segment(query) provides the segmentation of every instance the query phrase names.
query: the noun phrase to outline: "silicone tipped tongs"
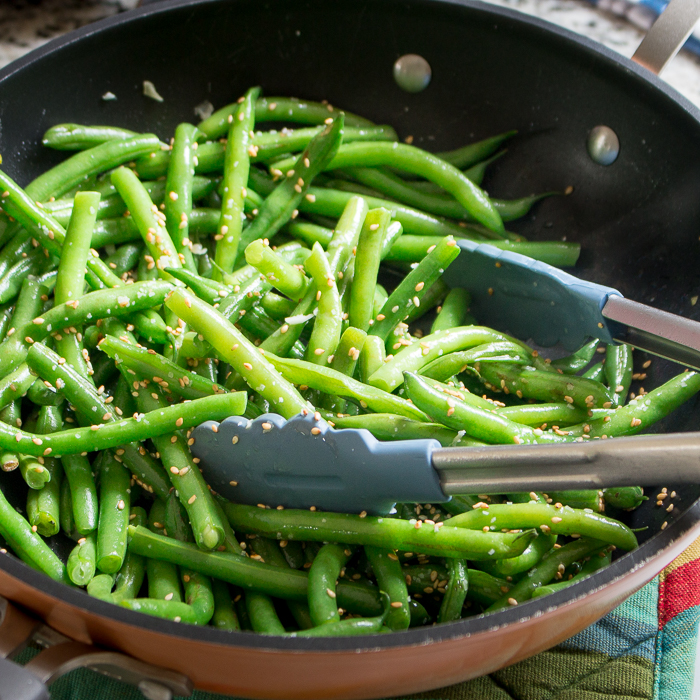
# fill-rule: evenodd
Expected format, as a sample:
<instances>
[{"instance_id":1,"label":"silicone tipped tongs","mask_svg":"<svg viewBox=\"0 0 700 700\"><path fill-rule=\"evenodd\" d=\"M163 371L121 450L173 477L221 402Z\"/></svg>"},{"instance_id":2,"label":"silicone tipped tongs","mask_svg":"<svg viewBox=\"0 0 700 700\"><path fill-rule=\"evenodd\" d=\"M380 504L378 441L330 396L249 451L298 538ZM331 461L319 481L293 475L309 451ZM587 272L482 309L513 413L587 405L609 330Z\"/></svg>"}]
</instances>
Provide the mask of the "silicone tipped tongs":
<instances>
[{"instance_id":1,"label":"silicone tipped tongs","mask_svg":"<svg viewBox=\"0 0 700 700\"><path fill-rule=\"evenodd\" d=\"M349 512L387 514L396 502L444 502L457 493L496 494L523 491L554 491L659 484L659 465L664 464L663 481L674 485L700 481L700 433L648 436L561 444L490 446L442 448L437 440L377 441L367 430L349 429L337 430L310 414L286 420L275 414L267 414L253 421L237 416L224 420L215 432L209 422L194 429L192 449L211 487L237 503ZM560 343L569 350L578 349L590 336L608 342L624 342L695 368L700 368L700 324L625 299L617 290L581 280L541 262L487 245L460 239L461 253L443 276L449 285L466 287L472 295L472 310L495 327L545 347ZM673 460L667 458L672 448Z\"/></svg>"}]
</instances>

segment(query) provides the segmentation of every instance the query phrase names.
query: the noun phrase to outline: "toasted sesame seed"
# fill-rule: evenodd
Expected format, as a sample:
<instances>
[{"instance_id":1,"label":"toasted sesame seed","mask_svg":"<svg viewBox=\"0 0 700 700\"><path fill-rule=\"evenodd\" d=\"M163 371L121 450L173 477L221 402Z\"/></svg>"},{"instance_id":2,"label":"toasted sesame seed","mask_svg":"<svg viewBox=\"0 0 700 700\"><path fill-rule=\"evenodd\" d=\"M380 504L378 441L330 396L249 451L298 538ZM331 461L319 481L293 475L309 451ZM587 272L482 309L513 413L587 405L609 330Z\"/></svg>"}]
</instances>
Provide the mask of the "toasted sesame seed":
<instances>
[{"instance_id":1,"label":"toasted sesame seed","mask_svg":"<svg viewBox=\"0 0 700 700\"><path fill-rule=\"evenodd\" d=\"M556 523L562 522L563 519L560 517L556 516L551 518L552 523L558 524Z\"/></svg>"},{"instance_id":2,"label":"toasted sesame seed","mask_svg":"<svg viewBox=\"0 0 700 700\"><path fill-rule=\"evenodd\" d=\"M193 494L188 500L188 504L193 504L196 500L197 496Z\"/></svg>"},{"instance_id":3,"label":"toasted sesame seed","mask_svg":"<svg viewBox=\"0 0 700 700\"><path fill-rule=\"evenodd\" d=\"M124 500L120 500L117 504L117 508L120 510L124 510L125 506L125 504Z\"/></svg>"},{"instance_id":4,"label":"toasted sesame seed","mask_svg":"<svg viewBox=\"0 0 700 700\"><path fill-rule=\"evenodd\" d=\"M311 429L311 433L314 435L317 435L321 433L321 432L320 428L316 427L315 427Z\"/></svg>"}]
</instances>

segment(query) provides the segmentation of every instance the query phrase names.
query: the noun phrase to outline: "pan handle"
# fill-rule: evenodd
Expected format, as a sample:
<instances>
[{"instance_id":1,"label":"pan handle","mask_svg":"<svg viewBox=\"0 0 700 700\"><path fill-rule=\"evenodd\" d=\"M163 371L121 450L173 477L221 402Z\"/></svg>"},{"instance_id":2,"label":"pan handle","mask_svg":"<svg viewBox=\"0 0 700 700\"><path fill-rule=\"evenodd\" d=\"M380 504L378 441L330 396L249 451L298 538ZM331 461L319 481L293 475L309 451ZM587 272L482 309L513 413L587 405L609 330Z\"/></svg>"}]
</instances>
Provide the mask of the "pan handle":
<instances>
[{"instance_id":1,"label":"pan handle","mask_svg":"<svg viewBox=\"0 0 700 700\"><path fill-rule=\"evenodd\" d=\"M50 700L48 686L62 676L78 668L86 668L136 686L148 700L171 700L174 695L187 697L192 693L193 685L189 678L180 673L148 664L123 653L106 650L87 644L73 641L16 608L6 599L0 596L0 700ZM20 653L32 641L45 648L22 667L9 659Z\"/></svg>"},{"instance_id":2,"label":"pan handle","mask_svg":"<svg viewBox=\"0 0 700 700\"><path fill-rule=\"evenodd\" d=\"M700 17L700 0L672 0L650 29L632 57L632 60L656 74L660 74L667 64L676 54L686 41Z\"/></svg>"}]
</instances>

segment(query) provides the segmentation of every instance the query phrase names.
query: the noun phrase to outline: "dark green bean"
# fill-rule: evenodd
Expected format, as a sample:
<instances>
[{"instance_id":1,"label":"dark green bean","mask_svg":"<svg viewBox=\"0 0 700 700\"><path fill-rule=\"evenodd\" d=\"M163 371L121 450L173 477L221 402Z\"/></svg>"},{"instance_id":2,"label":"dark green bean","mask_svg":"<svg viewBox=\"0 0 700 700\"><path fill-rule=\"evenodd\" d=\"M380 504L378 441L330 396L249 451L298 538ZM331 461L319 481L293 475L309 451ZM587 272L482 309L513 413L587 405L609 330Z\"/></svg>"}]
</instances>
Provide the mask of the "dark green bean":
<instances>
[{"instance_id":1,"label":"dark green bean","mask_svg":"<svg viewBox=\"0 0 700 700\"><path fill-rule=\"evenodd\" d=\"M418 527L412 522L389 518L296 510L278 511L228 503L224 507L228 519L237 531L254 532L279 539L291 539L341 542L345 544L361 544L405 551L422 552L448 557L486 560L519 555L535 536L534 532L526 532L519 534L486 533L466 530L462 528L448 528L427 524Z\"/></svg>"}]
</instances>

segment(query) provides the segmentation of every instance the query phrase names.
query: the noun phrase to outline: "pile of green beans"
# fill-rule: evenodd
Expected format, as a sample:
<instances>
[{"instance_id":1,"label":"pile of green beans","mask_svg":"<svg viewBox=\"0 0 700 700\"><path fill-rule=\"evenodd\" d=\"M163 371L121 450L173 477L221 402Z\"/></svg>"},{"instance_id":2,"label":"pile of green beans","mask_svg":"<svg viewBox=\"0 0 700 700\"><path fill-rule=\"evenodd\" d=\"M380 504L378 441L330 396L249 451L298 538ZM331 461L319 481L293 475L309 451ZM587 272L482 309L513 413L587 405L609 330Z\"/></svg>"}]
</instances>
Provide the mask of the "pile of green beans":
<instances>
[{"instance_id":1,"label":"pile of green beans","mask_svg":"<svg viewBox=\"0 0 700 700\"><path fill-rule=\"evenodd\" d=\"M634 376L632 352L622 347L605 348L605 364L594 364L596 341L554 362L470 316L468 292L447 288L441 274L459 256L458 238L481 240L564 267L576 264L578 244L528 241L506 230L503 222L525 215L544 194L511 201L491 199L479 186L512 131L437 156L398 140L395 130L324 104L285 98L265 98L256 87L197 125L180 123L169 143L121 128L58 124L43 136L46 147L75 153L23 188L0 171L0 467L27 484L9 499L0 491L0 537L19 558L52 578L114 604L179 622L277 635L308 636L373 634L450 621L526 602L589 575L611 560L613 550L628 551L637 546L634 533L612 515L639 506L645 497L639 487L602 491L457 496L445 504L398 504L390 516L293 510L228 503L209 488L190 449L192 427L240 413L252 419L272 410L287 418L309 410L339 428L365 428L381 440L436 438L443 446L578 441L633 434L647 428L700 390L700 374L684 373L655 390L626 401ZM44 540L60 533L76 543L64 562Z\"/></svg>"}]
</instances>

